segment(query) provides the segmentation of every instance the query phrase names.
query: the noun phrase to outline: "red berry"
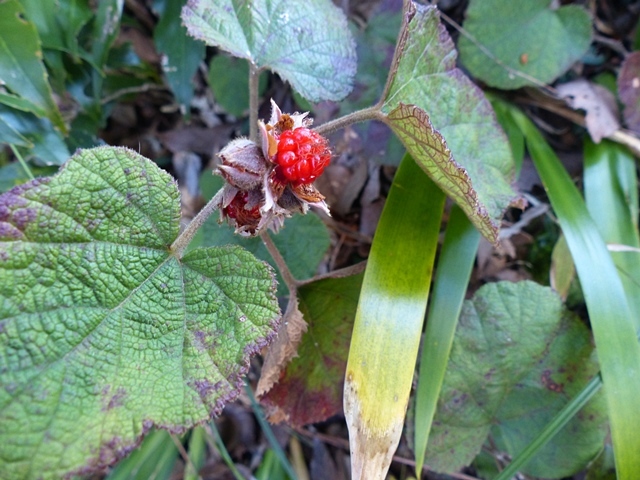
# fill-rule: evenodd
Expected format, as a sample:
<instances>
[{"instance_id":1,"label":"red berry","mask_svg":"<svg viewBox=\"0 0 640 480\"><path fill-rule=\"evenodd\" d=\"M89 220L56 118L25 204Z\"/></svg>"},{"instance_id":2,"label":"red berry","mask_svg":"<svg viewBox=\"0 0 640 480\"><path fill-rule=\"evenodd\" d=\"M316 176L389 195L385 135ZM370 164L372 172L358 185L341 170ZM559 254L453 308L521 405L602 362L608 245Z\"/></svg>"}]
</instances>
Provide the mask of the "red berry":
<instances>
[{"instance_id":1,"label":"red berry","mask_svg":"<svg viewBox=\"0 0 640 480\"><path fill-rule=\"evenodd\" d=\"M228 206L223 209L223 214L227 217L235 220L238 226L253 226L258 224L260 217L259 206L257 205L250 209L245 209L248 199L248 192L238 192L236 195Z\"/></svg>"},{"instance_id":2,"label":"red berry","mask_svg":"<svg viewBox=\"0 0 640 480\"><path fill-rule=\"evenodd\" d=\"M293 130L286 130L280 135L275 160L278 166L277 172L281 179L296 184L309 184L322 174L326 166L330 163L331 153L326 139L317 133L305 127L300 127Z\"/></svg>"}]
</instances>

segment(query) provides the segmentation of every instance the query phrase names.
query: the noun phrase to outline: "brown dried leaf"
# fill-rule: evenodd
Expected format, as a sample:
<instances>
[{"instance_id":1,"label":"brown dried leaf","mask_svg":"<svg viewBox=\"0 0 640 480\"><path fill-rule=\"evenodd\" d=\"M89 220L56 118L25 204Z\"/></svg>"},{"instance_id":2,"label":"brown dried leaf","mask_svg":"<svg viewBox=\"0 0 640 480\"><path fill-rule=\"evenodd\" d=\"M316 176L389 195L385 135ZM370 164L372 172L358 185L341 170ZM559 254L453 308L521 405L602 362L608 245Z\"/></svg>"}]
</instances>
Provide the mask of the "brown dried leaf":
<instances>
[{"instance_id":1,"label":"brown dried leaf","mask_svg":"<svg viewBox=\"0 0 640 480\"><path fill-rule=\"evenodd\" d=\"M301 312L298 307L298 298L290 299L291 304L287 309L284 316L276 338L265 357L261 376L257 385L256 394L259 397L268 392L279 380L282 373L289 362L297 356L297 350L303 335L307 330L307 325Z\"/></svg>"},{"instance_id":2,"label":"brown dried leaf","mask_svg":"<svg viewBox=\"0 0 640 480\"><path fill-rule=\"evenodd\" d=\"M608 137L620 128L618 119L619 115L615 98L612 93L604 87L590 82L584 79L579 79L558 86L557 89L560 96L574 109L584 110L586 114L585 120L587 129L592 139L595 143L599 143L602 139Z\"/></svg>"}]
</instances>

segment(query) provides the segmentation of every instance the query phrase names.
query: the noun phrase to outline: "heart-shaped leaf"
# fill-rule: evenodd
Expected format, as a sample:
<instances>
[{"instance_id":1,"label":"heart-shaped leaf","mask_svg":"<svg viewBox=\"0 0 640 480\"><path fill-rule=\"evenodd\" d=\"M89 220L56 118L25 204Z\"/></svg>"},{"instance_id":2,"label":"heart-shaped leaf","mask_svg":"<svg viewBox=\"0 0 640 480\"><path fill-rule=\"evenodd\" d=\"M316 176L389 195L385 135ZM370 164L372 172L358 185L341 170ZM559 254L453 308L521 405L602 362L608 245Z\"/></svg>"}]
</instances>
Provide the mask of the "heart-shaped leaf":
<instances>
[{"instance_id":1,"label":"heart-shaped leaf","mask_svg":"<svg viewBox=\"0 0 640 480\"><path fill-rule=\"evenodd\" d=\"M179 231L179 196L174 180L148 160L127 149L104 147L77 152L56 176L31 182L0 195L0 478L60 478L68 472L85 472L108 465L128 452L153 425L179 432L218 413L226 402L236 396L251 356L273 336L279 315L272 269L239 247L200 248L178 259L169 248Z\"/></svg>"},{"instance_id":2,"label":"heart-shaped leaf","mask_svg":"<svg viewBox=\"0 0 640 480\"><path fill-rule=\"evenodd\" d=\"M480 449L490 431L499 448L505 448L511 456L518 454L570 399L579 392L598 369L590 333L580 320L565 311L559 298L551 289L531 282L501 282L486 285L479 290L471 301L465 302L458 326L427 450L426 463L436 470L451 472L471 462ZM565 428L545 446L522 471L532 476L550 478L570 476L584 467L601 449L607 430L606 406L602 395L598 394Z\"/></svg>"},{"instance_id":3,"label":"heart-shaped leaf","mask_svg":"<svg viewBox=\"0 0 640 480\"><path fill-rule=\"evenodd\" d=\"M259 68L269 68L291 83L295 90L309 100L313 101L342 99L349 93L356 70L355 44L348 28L344 14L329 0L292 1L288 0L259 0L248 2L241 0L189 0L183 10L182 17L189 33L209 45L221 48L238 57L247 59Z\"/></svg>"},{"instance_id":4,"label":"heart-shaped leaf","mask_svg":"<svg viewBox=\"0 0 640 480\"><path fill-rule=\"evenodd\" d=\"M496 119L491 106L482 93L455 65L456 53L450 37L440 23L437 8L408 3L388 86L383 99L382 113L386 115L386 120L419 165L463 210L483 235L492 241L496 241L502 213L516 197L510 185L513 180L514 168L509 144Z\"/></svg>"},{"instance_id":5,"label":"heart-shaped leaf","mask_svg":"<svg viewBox=\"0 0 640 480\"><path fill-rule=\"evenodd\" d=\"M568 70L588 49L591 42L592 21L587 11L577 5L569 5L554 9L551 0L528 0L520 3L510 0L472 0L466 12L465 29L473 39L462 35L458 44L462 62L472 75L492 86L504 89L513 89L538 83L549 83Z\"/></svg>"}]
</instances>

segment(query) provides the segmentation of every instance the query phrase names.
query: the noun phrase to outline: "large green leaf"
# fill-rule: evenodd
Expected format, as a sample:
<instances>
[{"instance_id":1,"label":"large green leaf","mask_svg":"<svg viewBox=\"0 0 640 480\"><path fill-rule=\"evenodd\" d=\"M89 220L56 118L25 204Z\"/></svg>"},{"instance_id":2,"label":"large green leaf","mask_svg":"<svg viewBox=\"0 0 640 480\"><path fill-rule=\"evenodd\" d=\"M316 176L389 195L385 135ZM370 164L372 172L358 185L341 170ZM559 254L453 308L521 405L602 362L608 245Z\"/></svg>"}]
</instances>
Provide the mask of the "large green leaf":
<instances>
[{"instance_id":1,"label":"large green leaf","mask_svg":"<svg viewBox=\"0 0 640 480\"><path fill-rule=\"evenodd\" d=\"M473 39L466 36L460 36L459 47L462 62L472 75L492 86L504 89L513 89L537 83L550 83L570 68L588 49L591 42L592 21L588 12L578 5L569 5L558 8L552 8L552 0L529 0L525 1L501 0L472 0L466 12L465 29ZM518 76L514 71L523 73Z\"/></svg>"},{"instance_id":2,"label":"large green leaf","mask_svg":"<svg viewBox=\"0 0 640 480\"><path fill-rule=\"evenodd\" d=\"M330 0L257 0L250 2L243 0L189 0L183 10L182 17L189 33L209 45L218 47L238 57L247 59L259 68L269 68L291 83L296 91L311 101L330 100L340 100L349 93L356 68L355 46L343 13Z\"/></svg>"},{"instance_id":3,"label":"large green leaf","mask_svg":"<svg viewBox=\"0 0 640 480\"><path fill-rule=\"evenodd\" d=\"M29 110L40 117L48 117L56 127L66 133L66 127L57 106L54 101L42 60L42 53L39 36L34 24L24 19L24 10L17 0L0 1L0 84L3 84L29 104Z\"/></svg>"},{"instance_id":4,"label":"large green leaf","mask_svg":"<svg viewBox=\"0 0 640 480\"><path fill-rule=\"evenodd\" d=\"M268 412L278 418L285 418L290 425L301 426L322 421L342 411L342 393L350 340L363 275L351 276L352 277L326 279L311 283L300 288L299 292L299 307L307 324L307 329L298 348L296 357L286 366L279 380L261 399Z\"/></svg>"},{"instance_id":5,"label":"large green leaf","mask_svg":"<svg viewBox=\"0 0 640 480\"><path fill-rule=\"evenodd\" d=\"M184 4L184 0L154 0L154 9L160 13L160 19L154 31L154 41L159 52L163 54L162 67L168 82L178 102L187 114L190 110L190 104L194 91L193 78L200 63L204 60L205 46L187 35L186 29L182 24L180 18L180 10Z\"/></svg>"},{"instance_id":6,"label":"large green leaf","mask_svg":"<svg viewBox=\"0 0 640 480\"><path fill-rule=\"evenodd\" d=\"M36 478L60 478L69 471L86 471L108 465L129 451L145 432L155 425L179 432L220 412L224 403L237 395L250 356L273 336L279 316L272 270L239 247L200 248L178 259L169 248L178 234L180 214L178 192L174 180L148 160L127 149L104 147L78 152L56 176L31 182L0 195L0 477L7 479Z\"/></svg>"},{"instance_id":7,"label":"large green leaf","mask_svg":"<svg viewBox=\"0 0 640 480\"><path fill-rule=\"evenodd\" d=\"M427 452L426 463L436 470L451 472L469 463L479 451L490 431L500 448L504 448L512 455L518 454L568 400L578 393L598 369L589 331L579 319L565 311L559 298L551 289L531 282L501 282L486 285L479 290L471 301L465 302L456 333ZM607 431L604 398L599 394L548 444L534 458L523 470L530 475L551 478L570 476L585 466L600 451Z\"/></svg>"},{"instance_id":8,"label":"large green leaf","mask_svg":"<svg viewBox=\"0 0 640 480\"><path fill-rule=\"evenodd\" d=\"M482 93L455 65L456 53L451 39L440 22L437 8L408 3L389 82L383 100L382 112L386 115L386 120L418 164L463 210L483 235L492 241L496 241L502 213L516 197L510 185L514 177L514 166L508 141L497 122L491 106Z\"/></svg>"}]
</instances>

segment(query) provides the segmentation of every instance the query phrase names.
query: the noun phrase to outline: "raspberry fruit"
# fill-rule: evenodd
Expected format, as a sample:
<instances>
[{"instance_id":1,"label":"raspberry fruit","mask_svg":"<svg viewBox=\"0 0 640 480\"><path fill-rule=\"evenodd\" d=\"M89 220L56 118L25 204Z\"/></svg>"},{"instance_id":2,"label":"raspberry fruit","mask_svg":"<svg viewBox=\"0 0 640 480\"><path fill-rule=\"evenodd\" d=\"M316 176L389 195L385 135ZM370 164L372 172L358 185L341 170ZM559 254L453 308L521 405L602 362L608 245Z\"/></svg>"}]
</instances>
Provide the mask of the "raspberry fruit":
<instances>
[{"instance_id":1,"label":"raspberry fruit","mask_svg":"<svg viewBox=\"0 0 640 480\"><path fill-rule=\"evenodd\" d=\"M330 163L331 155L328 145L328 141L322 136L306 127L299 127L295 129L283 131L279 137L275 161L278 166L276 170L281 180L291 182L296 185L313 183L316 178L322 174L326 166Z\"/></svg>"},{"instance_id":2,"label":"raspberry fruit","mask_svg":"<svg viewBox=\"0 0 640 480\"><path fill-rule=\"evenodd\" d=\"M250 231L255 229L261 218L258 204L249 210L245 208L248 201L248 192L238 192L229 205L223 208L223 215L231 219L235 220L237 227L246 227Z\"/></svg>"}]
</instances>

